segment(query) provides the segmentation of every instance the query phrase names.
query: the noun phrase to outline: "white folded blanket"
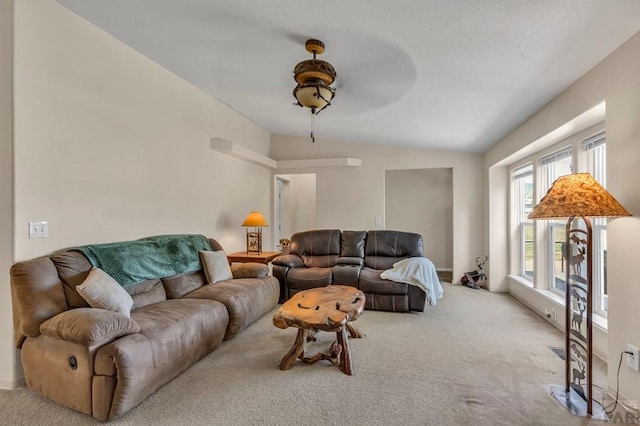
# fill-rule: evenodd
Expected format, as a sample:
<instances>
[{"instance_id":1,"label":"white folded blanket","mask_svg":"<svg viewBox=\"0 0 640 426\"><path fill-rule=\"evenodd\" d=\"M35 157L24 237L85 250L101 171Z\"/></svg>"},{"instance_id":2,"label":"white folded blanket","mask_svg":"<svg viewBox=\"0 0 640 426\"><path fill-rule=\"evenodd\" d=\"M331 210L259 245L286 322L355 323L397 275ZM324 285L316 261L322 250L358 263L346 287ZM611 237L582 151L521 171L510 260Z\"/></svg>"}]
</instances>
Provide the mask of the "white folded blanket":
<instances>
[{"instance_id":1,"label":"white folded blanket","mask_svg":"<svg viewBox=\"0 0 640 426\"><path fill-rule=\"evenodd\" d=\"M434 264L429 259L422 257L410 257L394 263L392 269L385 270L380 276L384 279L400 282L419 287L425 291L430 305L435 305L437 300L441 298L444 292L439 280Z\"/></svg>"}]
</instances>

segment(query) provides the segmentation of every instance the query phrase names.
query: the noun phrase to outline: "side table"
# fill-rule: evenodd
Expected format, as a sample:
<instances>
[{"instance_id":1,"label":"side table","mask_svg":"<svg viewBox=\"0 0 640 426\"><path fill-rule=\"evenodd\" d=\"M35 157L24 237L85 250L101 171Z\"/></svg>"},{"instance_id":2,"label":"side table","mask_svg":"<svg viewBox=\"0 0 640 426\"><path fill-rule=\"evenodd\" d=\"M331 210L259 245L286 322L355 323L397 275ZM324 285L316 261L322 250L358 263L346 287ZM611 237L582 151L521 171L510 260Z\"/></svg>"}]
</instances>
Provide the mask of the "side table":
<instances>
[{"instance_id":1,"label":"side table","mask_svg":"<svg viewBox=\"0 0 640 426\"><path fill-rule=\"evenodd\" d=\"M260 253L256 253L252 252L248 253L244 251L232 253L227 255L228 260L231 265L234 262L243 263L254 262L258 263L267 264L277 257L282 254L279 252L272 252L264 251Z\"/></svg>"},{"instance_id":2,"label":"side table","mask_svg":"<svg viewBox=\"0 0 640 426\"><path fill-rule=\"evenodd\" d=\"M348 375L352 375L352 364L346 331L354 338L359 338L363 336L358 330L349 323L356 320L363 313L365 302L365 296L363 292L354 287L339 285L329 285L301 291L295 294L278 309L273 318L273 323L276 327L284 329L290 326L298 327L298 333L293 345L280 362L280 370L286 370L292 366L296 359L300 359L306 363L314 363L324 359L338 366L342 372ZM308 357L305 350L306 341L315 341L315 335L317 331L336 332L336 340L331 346L329 354L318 353Z\"/></svg>"}]
</instances>

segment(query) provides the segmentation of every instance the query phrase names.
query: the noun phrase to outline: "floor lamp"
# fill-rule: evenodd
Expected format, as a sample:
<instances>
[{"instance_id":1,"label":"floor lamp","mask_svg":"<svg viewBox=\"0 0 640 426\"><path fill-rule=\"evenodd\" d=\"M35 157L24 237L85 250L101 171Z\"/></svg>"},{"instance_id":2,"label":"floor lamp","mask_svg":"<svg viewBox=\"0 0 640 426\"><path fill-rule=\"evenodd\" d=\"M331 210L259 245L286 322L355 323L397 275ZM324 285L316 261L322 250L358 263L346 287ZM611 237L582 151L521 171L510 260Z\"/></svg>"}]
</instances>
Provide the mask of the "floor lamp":
<instances>
[{"instance_id":1,"label":"floor lamp","mask_svg":"<svg viewBox=\"0 0 640 426\"><path fill-rule=\"evenodd\" d=\"M549 219L568 218L564 251L566 261L565 316L565 386L551 386L551 393L564 407L577 416L606 420L609 418L601 405L593 405L592 360L593 355L592 338L593 293L592 252L592 229L590 217L614 217L631 216L629 212L588 173L576 173L558 178L529 216L529 219ZM586 316L586 325L582 322ZM586 267L581 267L586 260Z\"/></svg>"}]
</instances>

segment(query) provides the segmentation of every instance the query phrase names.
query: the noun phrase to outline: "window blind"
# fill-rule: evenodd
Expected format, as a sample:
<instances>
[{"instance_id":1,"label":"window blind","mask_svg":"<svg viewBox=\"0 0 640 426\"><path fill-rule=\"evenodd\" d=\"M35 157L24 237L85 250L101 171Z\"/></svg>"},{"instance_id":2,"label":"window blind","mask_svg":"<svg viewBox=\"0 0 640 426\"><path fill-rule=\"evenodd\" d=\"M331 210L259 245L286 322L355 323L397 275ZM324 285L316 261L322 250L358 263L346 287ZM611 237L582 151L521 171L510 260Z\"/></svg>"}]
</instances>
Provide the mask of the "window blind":
<instances>
[{"instance_id":1,"label":"window blind","mask_svg":"<svg viewBox=\"0 0 640 426\"><path fill-rule=\"evenodd\" d=\"M593 149L606 143L606 137L605 132L602 132L583 141L583 145L585 150L588 150Z\"/></svg>"},{"instance_id":2,"label":"window blind","mask_svg":"<svg viewBox=\"0 0 640 426\"><path fill-rule=\"evenodd\" d=\"M515 179L520 179L529 176L533 174L533 167L532 163L527 165L523 166L517 168L512 171L512 178Z\"/></svg>"},{"instance_id":3,"label":"window blind","mask_svg":"<svg viewBox=\"0 0 640 426\"><path fill-rule=\"evenodd\" d=\"M568 147L540 159L540 164L544 166L552 163L560 161L567 158L572 157L572 147Z\"/></svg>"}]
</instances>

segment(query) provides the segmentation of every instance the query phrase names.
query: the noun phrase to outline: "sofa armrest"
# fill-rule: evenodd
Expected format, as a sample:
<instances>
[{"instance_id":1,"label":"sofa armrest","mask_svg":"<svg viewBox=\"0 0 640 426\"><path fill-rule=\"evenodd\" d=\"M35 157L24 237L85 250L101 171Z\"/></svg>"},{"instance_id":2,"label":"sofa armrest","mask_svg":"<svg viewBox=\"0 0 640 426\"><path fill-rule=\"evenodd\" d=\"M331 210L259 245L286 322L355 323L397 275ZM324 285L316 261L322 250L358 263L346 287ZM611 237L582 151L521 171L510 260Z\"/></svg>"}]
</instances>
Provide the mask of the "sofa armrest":
<instances>
[{"instance_id":1,"label":"sofa armrest","mask_svg":"<svg viewBox=\"0 0 640 426\"><path fill-rule=\"evenodd\" d=\"M350 265L363 266L364 262L363 258L357 257L339 257L336 262L336 266L339 265Z\"/></svg>"},{"instance_id":2,"label":"sofa armrest","mask_svg":"<svg viewBox=\"0 0 640 426\"><path fill-rule=\"evenodd\" d=\"M99 308L79 308L63 312L47 320L40 325L40 333L45 336L72 342L86 347L106 343L118 337L139 332L140 328L137 322L121 314Z\"/></svg>"},{"instance_id":3,"label":"sofa armrest","mask_svg":"<svg viewBox=\"0 0 640 426\"><path fill-rule=\"evenodd\" d=\"M304 262L300 256L293 254L283 255L279 256L272 261L272 264L281 266L285 266L291 268L298 268L304 266Z\"/></svg>"},{"instance_id":4,"label":"sofa armrest","mask_svg":"<svg viewBox=\"0 0 640 426\"><path fill-rule=\"evenodd\" d=\"M259 278L268 276L269 272L269 267L265 264L250 262L231 266L231 269L234 279L243 278Z\"/></svg>"}]
</instances>

